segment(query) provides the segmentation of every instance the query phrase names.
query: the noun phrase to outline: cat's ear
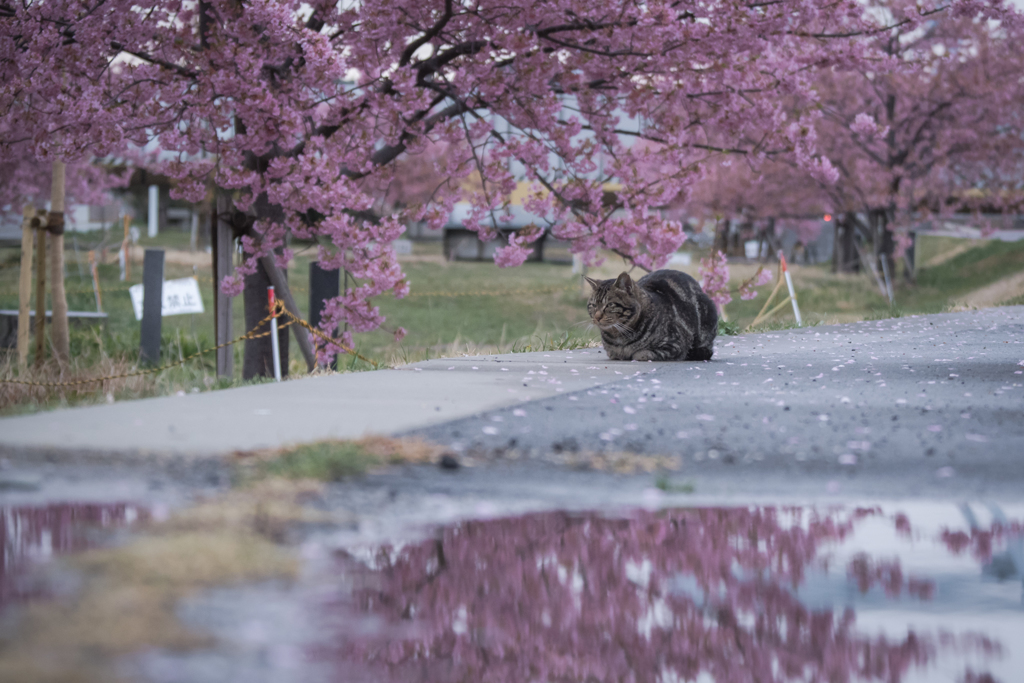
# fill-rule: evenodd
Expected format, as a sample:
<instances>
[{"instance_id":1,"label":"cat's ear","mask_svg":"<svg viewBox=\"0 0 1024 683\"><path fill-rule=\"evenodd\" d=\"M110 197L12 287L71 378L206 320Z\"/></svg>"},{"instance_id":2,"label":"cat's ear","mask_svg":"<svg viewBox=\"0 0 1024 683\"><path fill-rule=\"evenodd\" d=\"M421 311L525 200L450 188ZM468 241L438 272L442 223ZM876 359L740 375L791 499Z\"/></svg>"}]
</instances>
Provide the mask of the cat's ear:
<instances>
[{"instance_id":1,"label":"cat's ear","mask_svg":"<svg viewBox=\"0 0 1024 683\"><path fill-rule=\"evenodd\" d=\"M629 293L633 293L635 285L629 274L626 272L622 272L615 281L615 287Z\"/></svg>"},{"instance_id":2,"label":"cat's ear","mask_svg":"<svg viewBox=\"0 0 1024 683\"><path fill-rule=\"evenodd\" d=\"M585 280L589 283L594 290L598 288L601 283L601 281L595 279L587 276L583 276Z\"/></svg>"}]
</instances>

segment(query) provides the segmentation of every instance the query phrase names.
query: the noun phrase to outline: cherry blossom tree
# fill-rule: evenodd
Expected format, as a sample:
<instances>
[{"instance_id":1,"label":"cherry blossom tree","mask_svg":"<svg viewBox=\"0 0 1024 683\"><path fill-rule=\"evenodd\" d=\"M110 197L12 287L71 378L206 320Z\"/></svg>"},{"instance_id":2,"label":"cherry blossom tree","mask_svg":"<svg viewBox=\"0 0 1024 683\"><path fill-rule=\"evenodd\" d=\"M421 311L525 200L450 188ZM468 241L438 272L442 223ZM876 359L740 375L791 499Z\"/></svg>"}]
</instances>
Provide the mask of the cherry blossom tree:
<instances>
[{"instance_id":1,"label":"cherry blossom tree","mask_svg":"<svg viewBox=\"0 0 1024 683\"><path fill-rule=\"evenodd\" d=\"M5 124L0 151L6 159L16 144L30 144L37 158L73 161L159 140L162 150L179 155L162 170L178 180L177 196L197 200L211 181L231 203L225 217L242 232L247 259L221 287L238 294L244 277L262 267L273 275L289 258L285 234L321 240L320 265L350 271L357 283L327 305L321 325L328 330L345 321L354 333L374 329L384 321L372 298L389 291L401 298L409 289L391 245L411 220L443 224L459 194L460 179L478 174L468 226L493 238L492 217L501 220L520 175L534 187L525 208L543 218L535 233L516 236L495 255L500 266L520 265L541 231L549 231L593 263L600 249L612 249L645 269L659 267L684 239L682 226L651 210L684 192L707 155L738 154L756 159L788 149L799 167L825 181L836 173L814 144L815 107L789 107L791 99L815 99L813 74L823 68L865 70L880 48L872 34L916 31L937 14L999 18L1005 11L997 0L928 0L880 19L855 0L715 1L700 3L559 0L492 5L472 0L369 0L359 3L216 0L51 0L0 3L0 110ZM395 178L402 154L415 156L432 145L448 145L451 152L433 160L439 190L421 203L393 207L376 221L364 217L376 199L366 188L385 186ZM668 169L654 179L637 170L646 165ZM608 200L603 186L613 178L621 188ZM648 147L630 144L638 138L658 144ZM284 301L298 313L286 287Z\"/></svg>"},{"instance_id":2,"label":"cherry blossom tree","mask_svg":"<svg viewBox=\"0 0 1024 683\"><path fill-rule=\"evenodd\" d=\"M49 198L51 183L52 165L27 156L20 160L12 159L0 163L0 206L10 206L15 209L28 201L41 208ZM66 172L66 192L69 203L101 205L109 201L109 190L123 186L126 178L99 164L83 161L68 165Z\"/></svg>"},{"instance_id":3,"label":"cherry blossom tree","mask_svg":"<svg viewBox=\"0 0 1024 683\"><path fill-rule=\"evenodd\" d=\"M730 235L746 231L748 239L756 239L767 244L772 255L782 247L778 238L784 229L794 229L804 245L816 239L820 231L820 222L809 217L819 218L832 210L829 196L817 182L808 182L807 174L784 152L755 165L747 158L726 157L707 164L704 175L694 184L682 209L689 215L705 222L714 221L716 226L714 248L727 253L741 247L729 243Z\"/></svg>"},{"instance_id":4,"label":"cherry blossom tree","mask_svg":"<svg viewBox=\"0 0 1024 683\"><path fill-rule=\"evenodd\" d=\"M889 272L894 272L894 256L910 243L906 232L924 216L970 209L974 199L995 207L1008 198L1018 198L1024 152L1024 84L1019 77L1024 67L1024 30L1018 13L1004 13L995 21L980 21L972 16L952 12L933 15L922 24L899 26L871 38L877 51L887 58L882 68L863 67L845 70L821 70L815 87L823 112L815 127L819 148L839 171L837 182L820 188L830 196L835 213L842 214L835 267L842 271L859 262L853 246L857 233L873 244L875 258L881 258ZM915 10L913 2L905 1L872 3L872 10L889 21Z\"/></svg>"}]
</instances>

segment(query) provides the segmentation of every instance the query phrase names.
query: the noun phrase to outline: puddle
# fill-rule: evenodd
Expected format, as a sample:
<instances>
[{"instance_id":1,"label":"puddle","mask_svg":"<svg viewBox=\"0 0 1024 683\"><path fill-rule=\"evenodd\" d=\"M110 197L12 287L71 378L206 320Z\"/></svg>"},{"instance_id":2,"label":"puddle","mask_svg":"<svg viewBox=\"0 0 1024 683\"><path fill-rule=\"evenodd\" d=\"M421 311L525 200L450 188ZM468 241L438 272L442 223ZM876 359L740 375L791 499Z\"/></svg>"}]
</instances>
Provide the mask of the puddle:
<instances>
[{"instance_id":1,"label":"puddle","mask_svg":"<svg viewBox=\"0 0 1024 683\"><path fill-rule=\"evenodd\" d=\"M60 588L36 571L57 556L78 552L100 545L109 538L110 530L128 525L149 515L144 508L132 504L60 503L43 505L0 506L0 614L12 604L30 599L47 597Z\"/></svg>"},{"instance_id":2,"label":"puddle","mask_svg":"<svg viewBox=\"0 0 1024 683\"><path fill-rule=\"evenodd\" d=\"M176 603L175 617L194 632L213 636L213 647L141 649L119 660L125 679L164 683L250 683L518 681L772 682L1013 683L1024 669L1022 587L1024 508L918 502L878 507L717 507L650 510L618 515L589 512L549 512L447 523L395 546L371 543L354 528L315 531L296 549L305 561L301 577L232 585L196 592ZM79 548L93 541L88 530L124 524L143 512L130 506L52 506L3 510L4 569Z\"/></svg>"},{"instance_id":3,"label":"puddle","mask_svg":"<svg viewBox=\"0 0 1024 683\"><path fill-rule=\"evenodd\" d=\"M1024 672L1021 527L997 507L916 504L894 508L717 508L666 510L613 518L599 514L545 513L505 519L464 522L439 529L431 539L411 544L339 552L339 567L356 588L322 608L321 615L349 614L345 627L312 653L333 663L340 680L447 681L886 681L1011 682Z\"/></svg>"}]
</instances>

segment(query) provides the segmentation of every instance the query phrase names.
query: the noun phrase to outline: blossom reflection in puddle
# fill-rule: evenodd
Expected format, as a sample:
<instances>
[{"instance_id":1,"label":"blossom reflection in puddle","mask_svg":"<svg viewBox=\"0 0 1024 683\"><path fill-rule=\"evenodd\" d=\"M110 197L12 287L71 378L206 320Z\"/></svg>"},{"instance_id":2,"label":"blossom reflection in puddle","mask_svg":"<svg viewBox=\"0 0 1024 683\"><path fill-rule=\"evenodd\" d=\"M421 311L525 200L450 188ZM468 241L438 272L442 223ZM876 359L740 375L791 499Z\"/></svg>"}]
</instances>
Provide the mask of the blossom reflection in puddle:
<instances>
[{"instance_id":1,"label":"blossom reflection in puddle","mask_svg":"<svg viewBox=\"0 0 1024 683\"><path fill-rule=\"evenodd\" d=\"M78 552L97 546L102 539L102 530L125 526L149 516L146 509L131 504L58 503L45 505L0 506L0 612L11 603L46 595L50 588L30 575L31 566L45 563L54 556Z\"/></svg>"},{"instance_id":2,"label":"blossom reflection in puddle","mask_svg":"<svg viewBox=\"0 0 1024 683\"><path fill-rule=\"evenodd\" d=\"M547 513L515 518L465 522L440 529L432 539L396 548L383 546L369 554L343 553L340 561L357 586L351 599L331 605L333 610L354 611L353 621L324 652L344 673L382 680L423 681L887 681L1001 681L1000 672L1022 670L1006 638L1024 633L1020 599L1020 524L995 519L983 532L967 508L943 507L941 515L920 503L914 515L871 508L817 510L809 508L718 508L666 510L615 518L598 514ZM996 561L1002 562L1002 579L987 569Z\"/></svg>"}]
</instances>

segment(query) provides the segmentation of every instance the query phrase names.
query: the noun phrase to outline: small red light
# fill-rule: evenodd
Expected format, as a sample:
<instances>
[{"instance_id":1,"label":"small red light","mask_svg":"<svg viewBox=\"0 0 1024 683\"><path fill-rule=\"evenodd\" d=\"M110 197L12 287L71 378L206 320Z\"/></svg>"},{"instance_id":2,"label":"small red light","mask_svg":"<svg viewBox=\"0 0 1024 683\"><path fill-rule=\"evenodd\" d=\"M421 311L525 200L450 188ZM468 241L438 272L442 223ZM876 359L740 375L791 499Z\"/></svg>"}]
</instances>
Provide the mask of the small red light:
<instances>
[{"instance_id":1,"label":"small red light","mask_svg":"<svg viewBox=\"0 0 1024 683\"><path fill-rule=\"evenodd\" d=\"M832 215L830 214L825 214L823 218L825 222L830 222L832 219Z\"/></svg>"}]
</instances>

